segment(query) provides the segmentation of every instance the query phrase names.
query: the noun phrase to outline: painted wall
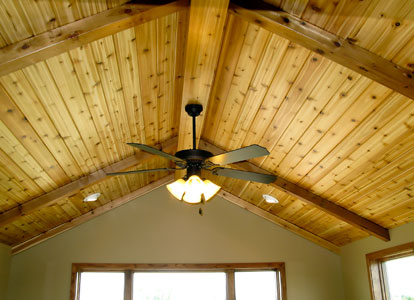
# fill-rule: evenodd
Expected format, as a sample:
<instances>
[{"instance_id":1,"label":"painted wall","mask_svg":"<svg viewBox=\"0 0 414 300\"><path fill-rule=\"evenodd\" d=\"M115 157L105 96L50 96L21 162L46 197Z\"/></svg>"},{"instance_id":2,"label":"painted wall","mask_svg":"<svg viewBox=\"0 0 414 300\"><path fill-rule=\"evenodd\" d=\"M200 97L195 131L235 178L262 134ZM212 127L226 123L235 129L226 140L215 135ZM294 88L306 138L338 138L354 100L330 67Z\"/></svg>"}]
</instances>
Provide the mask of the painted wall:
<instances>
[{"instance_id":1,"label":"painted wall","mask_svg":"<svg viewBox=\"0 0 414 300\"><path fill-rule=\"evenodd\" d=\"M248 212L218 197L209 202L202 217L197 214L198 207L183 204L170 196L164 187L60 235L12 257L8 300L46 300L69 299L71 263L76 262L152 263L208 263L231 262L286 262L288 299L293 300L344 300L340 260L339 256L282 228Z\"/></svg>"},{"instance_id":2,"label":"painted wall","mask_svg":"<svg viewBox=\"0 0 414 300\"><path fill-rule=\"evenodd\" d=\"M11 257L11 248L8 246L1 243L0 244L0 299L5 299L7 292L9 274Z\"/></svg>"},{"instance_id":3,"label":"painted wall","mask_svg":"<svg viewBox=\"0 0 414 300\"><path fill-rule=\"evenodd\" d=\"M345 294L347 300L366 300L370 299L370 291L365 254L369 253L414 241L414 223L410 223L400 227L390 230L391 241L385 242L373 237L369 237L345 246L341 248L341 255L344 283Z\"/></svg>"}]
</instances>

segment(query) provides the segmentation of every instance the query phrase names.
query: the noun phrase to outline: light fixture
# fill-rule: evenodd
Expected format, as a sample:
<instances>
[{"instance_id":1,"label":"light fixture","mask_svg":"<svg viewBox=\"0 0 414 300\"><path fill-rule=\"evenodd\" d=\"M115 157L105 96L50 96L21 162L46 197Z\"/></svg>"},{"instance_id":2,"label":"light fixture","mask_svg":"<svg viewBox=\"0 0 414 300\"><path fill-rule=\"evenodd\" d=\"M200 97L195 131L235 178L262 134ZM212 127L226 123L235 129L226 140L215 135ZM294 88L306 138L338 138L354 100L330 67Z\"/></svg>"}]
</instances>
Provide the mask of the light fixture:
<instances>
[{"instance_id":1,"label":"light fixture","mask_svg":"<svg viewBox=\"0 0 414 300\"><path fill-rule=\"evenodd\" d=\"M83 202L91 202L96 201L101 194L99 193L93 193L95 194L91 194L84 198Z\"/></svg>"},{"instance_id":2,"label":"light fixture","mask_svg":"<svg viewBox=\"0 0 414 300\"><path fill-rule=\"evenodd\" d=\"M171 184L167 185L167 188L172 195L179 200L182 200L188 203L195 204L199 203L203 201L208 201L219 191L221 187L215 184L209 180L203 180L197 175L191 175L186 181L183 179L179 179Z\"/></svg>"},{"instance_id":3,"label":"light fixture","mask_svg":"<svg viewBox=\"0 0 414 300\"><path fill-rule=\"evenodd\" d=\"M276 198L272 196L267 194L263 194L263 196L264 200L268 203L270 203L274 204L279 202Z\"/></svg>"}]
</instances>

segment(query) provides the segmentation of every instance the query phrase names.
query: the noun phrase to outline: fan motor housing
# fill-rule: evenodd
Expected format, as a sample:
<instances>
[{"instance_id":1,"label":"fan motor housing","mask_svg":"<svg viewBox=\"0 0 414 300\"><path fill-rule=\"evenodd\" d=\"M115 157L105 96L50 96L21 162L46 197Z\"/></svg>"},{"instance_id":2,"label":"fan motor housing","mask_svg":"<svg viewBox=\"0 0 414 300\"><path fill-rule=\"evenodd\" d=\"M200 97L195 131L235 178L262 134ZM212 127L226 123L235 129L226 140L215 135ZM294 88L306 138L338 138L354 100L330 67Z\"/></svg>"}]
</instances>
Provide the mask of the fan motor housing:
<instances>
[{"instance_id":1,"label":"fan motor housing","mask_svg":"<svg viewBox=\"0 0 414 300\"><path fill-rule=\"evenodd\" d=\"M182 150L176 153L175 156L184 160L187 162L187 177L189 177L193 175L198 175L199 177L201 173L201 169L204 165L204 161L209 158L213 156L213 154L207 151L198 149L185 149L187 150Z\"/></svg>"},{"instance_id":2,"label":"fan motor housing","mask_svg":"<svg viewBox=\"0 0 414 300\"><path fill-rule=\"evenodd\" d=\"M210 157L214 156L213 155L212 153L204 150L196 149L185 149L187 150L182 150L177 152L175 155L177 157L187 161L188 160L198 160L203 161Z\"/></svg>"}]
</instances>

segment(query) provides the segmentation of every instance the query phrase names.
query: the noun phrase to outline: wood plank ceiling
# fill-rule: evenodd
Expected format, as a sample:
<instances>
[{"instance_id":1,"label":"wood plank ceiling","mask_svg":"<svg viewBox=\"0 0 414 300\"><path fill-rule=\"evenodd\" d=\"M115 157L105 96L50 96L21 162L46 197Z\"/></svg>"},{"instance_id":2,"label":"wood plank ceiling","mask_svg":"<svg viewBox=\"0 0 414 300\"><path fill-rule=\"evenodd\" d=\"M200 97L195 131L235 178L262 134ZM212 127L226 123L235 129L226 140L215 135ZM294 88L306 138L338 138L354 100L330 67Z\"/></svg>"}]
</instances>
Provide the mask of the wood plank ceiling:
<instances>
[{"instance_id":1,"label":"wood plank ceiling","mask_svg":"<svg viewBox=\"0 0 414 300\"><path fill-rule=\"evenodd\" d=\"M171 153L191 145L191 124L183 108L189 102L203 103L204 111L198 122L197 140L199 147L217 153L253 144L264 146L271 152L269 156L234 165L235 168L268 172L279 175L274 183L267 185L208 175L214 181L222 186L220 196L335 252L343 245L370 235L388 240L388 229L414 221L414 2L409 0L390 1L386 0L274 0L267 3L192 0L158 4L125 4L123 0L21 1L1 0L0 8L0 242L10 245L16 253L107 211L172 180L172 175L165 172L106 178L105 172L141 168L159 168L171 166L170 161L131 149L125 142L147 143ZM91 192L99 192L103 195L94 203L81 202ZM279 200L279 204L267 204L261 194L271 194Z\"/></svg>"}]
</instances>

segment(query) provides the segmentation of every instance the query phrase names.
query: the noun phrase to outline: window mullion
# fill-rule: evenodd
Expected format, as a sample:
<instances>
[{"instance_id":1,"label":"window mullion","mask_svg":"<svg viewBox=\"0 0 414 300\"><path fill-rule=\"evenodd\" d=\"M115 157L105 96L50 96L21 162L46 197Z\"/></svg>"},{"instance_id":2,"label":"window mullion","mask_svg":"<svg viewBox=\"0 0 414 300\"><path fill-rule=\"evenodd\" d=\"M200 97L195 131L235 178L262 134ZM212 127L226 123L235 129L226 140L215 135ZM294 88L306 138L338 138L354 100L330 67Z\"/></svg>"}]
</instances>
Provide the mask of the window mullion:
<instances>
[{"instance_id":1,"label":"window mullion","mask_svg":"<svg viewBox=\"0 0 414 300\"><path fill-rule=\"evenodd\" d=\"M236 299L235 294L235 275L234 270L228 270L226 271L227 285L227 290L226 288L227 294L227 300L234 300Z\"/></svg>"},{"instance_id":2,"label":"window mullion","mask_svg":"<svg viewBox=\"0 0 414 300\"><path fill-rule=\"evenodd\" d=\"M125 274L124 291L124 300L132 300L132 270L125 270Z\"/></svg>"}]
</instances>

